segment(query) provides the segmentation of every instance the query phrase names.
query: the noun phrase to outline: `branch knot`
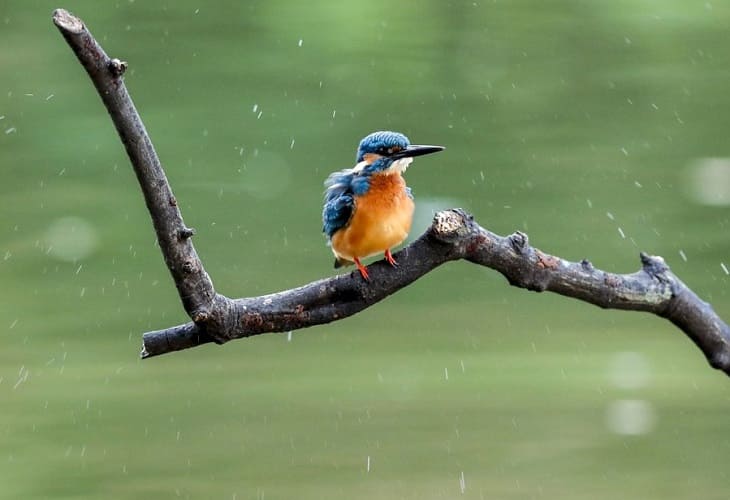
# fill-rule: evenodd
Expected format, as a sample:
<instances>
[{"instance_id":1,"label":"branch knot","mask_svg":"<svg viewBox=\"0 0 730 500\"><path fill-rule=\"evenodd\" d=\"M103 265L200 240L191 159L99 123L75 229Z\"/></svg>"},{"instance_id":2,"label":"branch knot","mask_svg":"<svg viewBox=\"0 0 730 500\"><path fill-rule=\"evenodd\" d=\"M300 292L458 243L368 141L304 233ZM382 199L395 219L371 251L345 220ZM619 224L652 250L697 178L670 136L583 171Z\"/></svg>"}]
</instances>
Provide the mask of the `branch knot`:
<instances>
[{"instance_id":1,"label":"branch knot","mask_svg":"<svg viewBox=\"0 0 730 500\"><path fill-rule=\"evenodd\" d=\"M517 231L509 236L508 237L509 241L512 247L518 254L522 255L529 246L529 240L528 235L520 231Z\"/></svg>"},{"instance_id":2,"label":"branch knot","mask_svg":"<svg viewBox=\"0 0 730 500\"><path fill-rule=\"evenodd\" d=\"M641 251L640 255L640 259L642 263L642 270L652 277L662 282L668 282L670 281L666 275L669 270L669 268L663 258L659 256L653 256Z\"/></svg>"},{"instance_id":3,"label":"branch knot","mask_svg":"<svg viewBox=\"0 0 730 500\"><path fill-rule=\"evenodd\" d=\"M202 310L198 310L200 311L195 311L192 316L192 319L196 324L205 323L207 322L210 316L208 311Z\"/></svg>"},{"instance_id":4,"label":"branch knot","mask_svg":"<svg viewBox=\"0 0 730 500\"><path fill-rule=\"evenodd\" d=\"M197 268L196 263L192 260L187 260L183 263L182 267L182 271L186 274L191 274L195 272Z\"/></svg>"},{"instance_id":5,"label":"branch knot","mask_svg":"<svg viewBox=\"0 0 730 500\"><path fill-rule=\"evenodd\" d=\"M118 78L122 76L125 72L128 66L127 62L114 58L109 61L108 67L113 77Z\"/></svg>"},{"instance_id":6,"label":"branch knot","mask_svg":"<svg viewBox=\"0 0 730 500\"><path fill-rule=\"evenodd\" d=\"M434 216L431 228L431 232L439 241L450 242L465 236L469 231L467 225L472 221L472 217L460 209L451 209L437 212Z\"/></svg>"},{"instance_id":7,"label":"branch knot","mask_svg":"<svg viewBox=\"0 0 730 500\"><path fill-rule=\"evenodd\" d=\"M184 240L188 239L195 235L195 228L183 227L178 232L178 236L181 241Z\"/></svg>"}]
</instances>

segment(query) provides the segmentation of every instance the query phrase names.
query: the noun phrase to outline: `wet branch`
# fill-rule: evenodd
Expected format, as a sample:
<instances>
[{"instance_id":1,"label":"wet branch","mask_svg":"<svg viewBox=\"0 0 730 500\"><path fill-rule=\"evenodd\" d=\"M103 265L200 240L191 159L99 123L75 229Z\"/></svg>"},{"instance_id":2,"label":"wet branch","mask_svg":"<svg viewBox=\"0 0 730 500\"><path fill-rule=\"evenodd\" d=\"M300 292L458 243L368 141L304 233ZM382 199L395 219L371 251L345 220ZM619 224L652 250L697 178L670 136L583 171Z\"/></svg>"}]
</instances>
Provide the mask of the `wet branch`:
<instances>
[{"instance_id":1,"label":"wet branch","mask_svg":"<svg viewBox=\"0 0 730 500\"><path fill-rule=\"evenodd\" d=\"M217 294L191 242L192 230L186 227L157 155L122 80L126 63L108 57L80 20L61 9L54 11L53 20L89 75L109 112L129 156L142 190L164 258L179 292L183 306L193 322L144 334L142 356L146 358L213 342L219 343L265 333L289 331L339 320L357 313L403 288L441 264L461 259L491 268L503 274L511 285L539 292L549 291L607 308L648 312L670 320L701 349L712 366L730 375L730 329L707 303L703 301L672 273L661 257L640 254L642 268L634 274L613 274L596 269L587 260L577 263L546 254L529 245L527 235L518 232L503 238L481 227L466 213L458 209L439 212L428 230L417 240L396 254L400 266L395 270L383 261L368 266L371 282L364 282L357 272L320 280L297 288L259 297L233 299Z\"/></svg>"}]
</instances>

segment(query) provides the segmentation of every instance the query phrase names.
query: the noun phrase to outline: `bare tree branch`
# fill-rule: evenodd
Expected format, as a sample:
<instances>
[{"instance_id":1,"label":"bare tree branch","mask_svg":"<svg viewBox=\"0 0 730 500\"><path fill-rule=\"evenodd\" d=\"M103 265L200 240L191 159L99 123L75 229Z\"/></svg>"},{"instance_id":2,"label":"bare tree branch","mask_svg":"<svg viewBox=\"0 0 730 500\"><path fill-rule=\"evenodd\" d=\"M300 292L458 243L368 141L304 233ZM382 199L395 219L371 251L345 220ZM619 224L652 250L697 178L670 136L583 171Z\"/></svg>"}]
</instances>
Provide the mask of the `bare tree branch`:
<instances>
[{"instance_id":1,"label":"bare tree branch","mask_svg":"<svg viewBox=\"0 0 730 500\"><path fill-rule=\"evenodd\" d=\"M205 314L211 307L215 297L213 285L204 269L190 239L194 231L186 227L156 152L123 82L123 75L127 67L126 63L117 59L110 59L79 18L62 9L56 9L53 14L53 20L89 75L110 115L130 159L144 196L165 261L171 273L187 313L193 318Z\"/></svg>"},{"instance_id":2,"label":"bare tree branch","mask_svg":"<svg viewBox=\"0 0 730 500\"><path fill-rule=\"evenodd\" d=\"M231 299L216 293L190 240L194 232L186 227L159 160L122 80L126 64L108 57L79 19L60 9L54 12L54 22L86 69L110 114L129 156L143 192L164 258L179 292L184 308L194 322L144 334L142 357L146 358L211 342L223 343L235 339L271 332L283 332L336 321L357 313L394 293L445 262L462 259L491 268L503 274L511 285L539 292L549 291L591 303L603 308L644 311L666 318L683 331L703 352L712 366L730 375L730 329L713 310L672 273L662 258L641 254L642 269L632 274L613 274L596 269L587 260L577 263L546 254L530 246L526 235L518 232L504 238L481 227L466 212L456 209L437 213L430 228L417 240L396 254L401 267L393 269L382 260L369 266L370 282L363 281L357 272L320 280L298 288L258 297Z\"/></svg>"}]
</instances>

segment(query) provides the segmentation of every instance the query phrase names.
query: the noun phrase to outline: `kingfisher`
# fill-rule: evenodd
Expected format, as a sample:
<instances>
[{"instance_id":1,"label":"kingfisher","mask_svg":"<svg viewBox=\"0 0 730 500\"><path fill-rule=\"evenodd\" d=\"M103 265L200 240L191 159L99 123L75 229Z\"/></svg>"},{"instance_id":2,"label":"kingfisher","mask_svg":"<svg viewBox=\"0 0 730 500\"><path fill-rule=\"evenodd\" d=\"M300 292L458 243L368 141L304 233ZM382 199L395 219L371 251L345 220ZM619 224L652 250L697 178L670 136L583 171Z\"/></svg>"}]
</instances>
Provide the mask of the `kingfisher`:
<instances>
[{"instance_id":1,"label":"kingfisher","mask_svg":"<svg viewBox=\"0 0 730 500\"><path fill-rule=\"evenodd\" d=\"M369 281L368 271L362 264L361 259L383 252L386 261L395 268L397 264L390 250L404 241L410 230L415 206L411 191L402 176L415 157L442 151L445 147L429 145L412 145L406 135L391 131L377 131L365 136L358 145L355 167L334 172L326 179L323 214L323 230L335 257L334 268L355 264L364 280Z\"/></svg>"}]
</instances>

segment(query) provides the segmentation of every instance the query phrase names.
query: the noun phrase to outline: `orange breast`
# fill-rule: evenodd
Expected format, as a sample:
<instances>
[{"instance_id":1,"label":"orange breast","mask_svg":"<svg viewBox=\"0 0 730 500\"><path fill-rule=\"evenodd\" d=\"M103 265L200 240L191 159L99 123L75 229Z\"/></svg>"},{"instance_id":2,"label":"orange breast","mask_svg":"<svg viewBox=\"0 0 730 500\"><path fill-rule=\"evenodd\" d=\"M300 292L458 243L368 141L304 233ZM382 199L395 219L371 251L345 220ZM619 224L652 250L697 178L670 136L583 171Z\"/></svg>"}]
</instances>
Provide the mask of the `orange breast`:
<instances>
[{"instance_id":1,"label":"orange breast","mask_svg":"<svg viewBox=\"0 0 730 500\"><path fill-rule=\"evenodd\" d=\"M413 200L407 195L405 182L399 172L390 174L375 174L371 180L370 188L366 194L356 198L354 213L348 225L334 234L331 239L332 248L336 257L352 261L354 257L363 258L382 252L403 242L410 231L414 209Z\"/></svg>"}]
</instances>

